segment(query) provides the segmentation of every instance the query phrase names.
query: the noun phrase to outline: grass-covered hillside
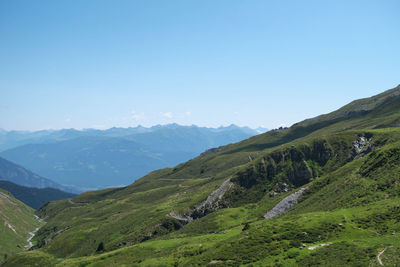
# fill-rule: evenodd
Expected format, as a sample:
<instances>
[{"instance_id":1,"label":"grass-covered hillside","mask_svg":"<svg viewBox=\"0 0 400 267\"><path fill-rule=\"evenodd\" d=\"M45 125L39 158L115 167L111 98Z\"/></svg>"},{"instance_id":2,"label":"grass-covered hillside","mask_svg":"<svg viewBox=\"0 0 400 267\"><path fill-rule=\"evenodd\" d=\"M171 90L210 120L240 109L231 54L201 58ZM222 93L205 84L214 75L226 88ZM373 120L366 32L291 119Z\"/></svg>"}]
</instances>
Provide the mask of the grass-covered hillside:
<instances>
[{"instance_id":1,"label":"grass-covered hillside","mask_svg":"<svg viewBox=\"0 0 400 267\"><path fill-rule=\"evenodd\" d=\"M28 244L27 240L31 235L28 233L33 231L43 224L35 217L33 209L27 206L18 200L14 198L14 196L8 192L0 188L0 263L2 263L6 258L12 254L25 251L29 244Z\"/></svg>"},{"instance_id":2,"label":"grass-covered hillside","mask_svg":"<svg viewBox=\"0 0 400 267\"><path fill-rule=\"evenodd\" d=\"M47 222L38 232L34 239L37 245L35 250L9 258L5 266L42 265L76 266L236 266L240 265L269 266L378 266L395 266L400 263L400 125L400 86L374 97L355 101L335 112L304 121L287 128L273 131L205 153L201 156L173 168L153 172L127 187L88 192L69 200L51 202L38 210L37 214Z\"/></svg>"}]
</instances>

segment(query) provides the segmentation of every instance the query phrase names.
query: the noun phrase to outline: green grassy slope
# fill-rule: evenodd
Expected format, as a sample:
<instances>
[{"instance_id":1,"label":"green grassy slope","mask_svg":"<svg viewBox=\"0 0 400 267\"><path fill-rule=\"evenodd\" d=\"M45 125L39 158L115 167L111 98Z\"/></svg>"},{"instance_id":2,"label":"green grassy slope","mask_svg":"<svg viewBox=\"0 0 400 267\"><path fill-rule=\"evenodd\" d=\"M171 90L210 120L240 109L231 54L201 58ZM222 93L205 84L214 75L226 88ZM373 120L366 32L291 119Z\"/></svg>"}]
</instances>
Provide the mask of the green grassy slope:
<instances>
[{"instance_id":1,"label":"green grassy slope","mask_svg":"<svg viewBox=\"0 0 400 267\"><path fill-rule=\"evenodd\" d=\"M34 216L34 210L13 197L10 193L0 188L0 264L4 259L4 258L14 253L20 252L24 251L27 244L27 240L30 236L29 233L42 224Z\"/></svg>"},{"instance_id":2,"label":"green grassy slope","mask_svg":"<svg viewBox=\"0 0 400 267\"><path fill-rule=\"evenodd\" d=\"M40 249L13 257L7 261L6 266L21 265L28 263L92 266L134 265L151 266L164 265L171 266L204 265L209 264L234 266L242 264L265 266L360 265L378 265L377 254L386 248L381 257L387 266L400 262L399 254L400 248L399 233L400 181L400 129L395 127L399 125L400 111L400 86L374 97L356 101L332 113L298 123L287 129L273 131L219 149L218 153L208 153L171 169L165 169L153 172L127 187L85 193L71 200L52 202L38 210L38 214L48 222L37 234L36 240ZM303 186L309 188L298 204L284 215L270 220L264 219L263 215L281 200ZM214 205L209 205L200 210L195 208L228 178L233 185ZM170 214L199 218L188 223L172 218Z\"/></svg>"},{"instance_id":3,"label":"green grassy slope","mask_svg":"<svg viewBox=\"0 0 400 267\"><path fill-rule=\"evenodd\" d=\"M385 248L386 266L393 266L400 261L399 255L400 247L400 199L398 187L400 180L399 158L390 155L398 155L400 135L400 130L368 131L376 143L387 142L373 152L346 164L310 182L311 188L299 204L285 215L267 221L260 216L290 192L275 196L266 195L260 200L237 207L218 210L188 224L183 228L138 244L103 253L98 252L86 257L73 258L64 260L56 259L51 253L45 254L39 250L11 260L9 263L17 264L35 259L34 262L47 261L54 265L67 266L92 266L129 265L136 264L145 266L164 265L179 266L215 264L224 265L252 264L263 266L276 266L280 264L284 266L311 266L320 265L341 266L346 265L359 266L378 265L377 254ZM375 165L368 164L372 161L379 164Z\"/></svg>"}]
</instances>

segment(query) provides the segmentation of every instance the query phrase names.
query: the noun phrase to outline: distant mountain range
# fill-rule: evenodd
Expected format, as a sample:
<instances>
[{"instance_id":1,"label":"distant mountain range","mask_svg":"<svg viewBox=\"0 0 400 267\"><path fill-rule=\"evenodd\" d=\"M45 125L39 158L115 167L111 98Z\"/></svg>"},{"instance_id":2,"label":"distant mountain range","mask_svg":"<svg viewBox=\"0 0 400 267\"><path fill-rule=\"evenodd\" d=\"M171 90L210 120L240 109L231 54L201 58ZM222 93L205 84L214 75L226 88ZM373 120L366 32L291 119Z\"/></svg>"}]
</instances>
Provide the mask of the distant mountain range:
<instances>
[{"instance_id":1,"label":"distant mountain range","mask_svg":"<svg viewBox=\"0 0 400 267\"><path fill-rule=\"evenodd\" d=\"M67 193L57 189L49 188L41 188L43 189L21 186L16 184L8 181L4 181L0 180L0 188L6 190L12 194L16 198L32 208L37 209L49 201L58 200L75 197L76 195L71 193Z\"/></svg>"},{"instance_id":2,"label":"distant mountain range","mask_svg":"<svg viewBox=\"0 0 400 267\"><path fill-rule=\"evenodd\" d=\"M29 187L40 188L55 188L66 191L74 191L74 189L63 186L48 179L42 177L16 164L5 159L0 157L0 180L10 181L16 184Z\"/></svg>"},{"instance_id":3,"label":"distant mountain range","mask_svg":"<svg viewBox=\"0 0 400 267\"><path fill-rule=\"evenodd\" d=\"M161 168L170 167L195 157L208 149L240 141L268 130L263 128L253 129L231 125L227 127L211 128L192 126L183 126L175 124L159 125L148 128L142 126L127 128L112 128L105 130L90 129L80 130L71 129L55 130L48 130L33 132L9 131L0 131L0 156L23 166L42 176L47 177L64 186L81 191L129 184L151 171Z\"/></svg>"},{"instance_id":4,"label":"distant mountain range","mask_svg":"<svg viewBox=\"0 0 400 267\"><path fill-rule=\"evenodd\" d=\"M107 137L124 137L132 135L154 132L163 129L163 130L168 129L197 129L217 133L215 132L240 131L248 134L251 136L269 131L267 128L259 127L255 129L252 129L248 127L240 127L233 124L224 128L223 126L216 128L199 127L194 125L190 126L183 126L173 123L174 124L161 125L157 125L150 127L145 127L141 126L124 128L118 127L114 127L104 130L94 129L90 128L81 130L72 129L51 130L29 131L7 131L3 129L0 129L0 151L3 151L23 145L28 144L39 144L50 143L68 140L80 137L90 136Z\"/></svg>"}]
</instances>

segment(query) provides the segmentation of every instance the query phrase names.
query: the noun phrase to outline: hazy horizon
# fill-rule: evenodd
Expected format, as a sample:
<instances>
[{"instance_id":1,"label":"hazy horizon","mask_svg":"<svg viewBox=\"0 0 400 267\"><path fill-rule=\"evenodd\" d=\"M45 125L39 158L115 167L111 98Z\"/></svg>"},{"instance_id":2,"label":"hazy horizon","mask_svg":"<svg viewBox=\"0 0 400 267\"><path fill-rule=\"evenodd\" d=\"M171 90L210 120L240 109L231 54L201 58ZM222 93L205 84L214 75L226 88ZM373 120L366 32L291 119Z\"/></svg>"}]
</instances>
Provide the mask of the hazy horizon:
<instances>
[{"instance_id":1,"label":"hazy horizon","mask_svg":"<svg viewBox=\"0 0 400 267\"><path fill-rule=\"evenodd\" d=\"M0 128L0 130L3 130L8 132L15 131L27 132L48 131L69 130L75 130L79 131L90 130L109 130L115 128L127 129L128 128L136 128L141 127L149 129L153 127L162 126L160 127L167 126L176 125L184 127L191 127L208 128L212 129L225 128L232 126L236 126L242 128L246 128L246 127L253 130L256 130L261 128L270 130L271 128L260 126L254 128L246 125L238 125L233 123L228 125L221 125L214 127L197 125L195 124L186 125L173 122L172 123L158 124L156 124L148 126L140 125L121 127L117 126L113 126L105 128L95 128L91 127L79 128L69 127L71 128L47 128L34 130L24 129L20 130L10 129Z\"/></svg>"}]
</instances>

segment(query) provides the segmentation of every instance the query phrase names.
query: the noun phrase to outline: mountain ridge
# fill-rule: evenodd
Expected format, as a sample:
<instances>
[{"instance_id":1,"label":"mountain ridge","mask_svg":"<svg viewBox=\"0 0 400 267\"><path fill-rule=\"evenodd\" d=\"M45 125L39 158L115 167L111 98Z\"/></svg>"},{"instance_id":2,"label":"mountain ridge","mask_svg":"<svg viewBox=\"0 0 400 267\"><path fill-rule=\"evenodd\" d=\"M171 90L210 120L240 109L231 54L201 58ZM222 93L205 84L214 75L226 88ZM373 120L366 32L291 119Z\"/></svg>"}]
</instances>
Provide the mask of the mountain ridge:
<instances>
[{"instance_id":1,"label":"mountain ridge","mask_svg":"<svg viewBox=\"0 0 400 267\"><path fill-rule=\"evenodd\" d=\"M58 189L46 187L44 188L37 188L22 186L8 181L0 180L0 188L4 189L13 195L17 199L34 209L38 209L39 208L46 203L50 201L59 200L68 198L72 198L76 196L76 194L70 193L65 192Z\"/></svg>"},{"instance_id":2,"label":"mountain ridge","mask_svg":"<svg viewBox=\"0 0 400 267\"><path fill-rule=\"evenodd\" d=\"M51 202L39 209L37 214L48 222L39 230L35 239L37 246L31 254L21 254L13 257L4 265L22 264L36 257L36 263L45 262L66 266L87 265L107 266L128 265L155 266L163 264L169 266L202 266L210 264L221 266L253 265L270 266L314 266L318 265L343 266L347 265L378 266L377 255L385 249L384 263L390 267L400 261L399 187L400 183L400 127L394 127L400 116L400 98L396 95L387 97L387 92L361 101L363 107L371 105L371 109L366 112L347 114L348 108L338 110L310 122L295 124L289 128L278 129L204 154L174 167L154 171L126 187L86 192L72 199ZM302 188L306 188L294 206L279 216L267 219L263 217L277 205Z\"/></svg>"},{"instance_id":3,"label":"mountain ridge","mask_svg":"<svg viewBox=\"0 0 400 267\"><path fill-rule=\"evenodd\" d=\"M35 144L27 144L1 152L0 155L8 159L26 167L39 174L46 177L51 177L57 182L64 185L74 186L79 192L108 187L127 185L144 175L153 170L166 167L170 167L195 157L207 149L218 146L242 140L258 133L257 131L233 125L227 127L211 128L192 126L182 126L174 124L163 126L155 126L144 131L141 127L135 134L136 128L128 129L112 128L106 131L92 130L77 132L73 130L73 138L59 141L52 140L51 142ZM87 133L93 131L97 133Z\"/></svg>"},{"instance_id":4,"label":"mountain ridge","mask_svg":"<svg viewBox=\"0 0 400 267\"><path fill-rule=\"evenodd\" d=\"M38 188L44 188L49 187L68 191L73 189L64 186L59 184L51 180L42 177L21 166L10 161L0 157L0 180L8 181L23 186Z\"/></svg>"},{"instance_id":5,"label":"mountain ridge","mask_svg":"<svg viewBox=\"0 0 400 267\"><path fill-rule=\"evenodd\" d=\"M0 134L0 151L2 151L26 144L41 143L46 143L66 140L78 137L87 136L97 136L120 137L128 136L134 134L151 132L162 129L191 128L206 129L213 131L219 131L228 130L231 126L248 131L250 131L253 135L260 131L267 131L268 129L260 127L256 129L252 129L246 126L241 127L234 124L227 126L220 126L215 128L192 125L181 125L174 123L169 124L159 125L154 125L150 127L146 127L139 125L135 127L112 127L104 130L92 128L74 129L76 128L65 128L57 130L50 129L46 130L30 131L26 130L22 131L1 129Z\"/></svg>"}]
</instances>

